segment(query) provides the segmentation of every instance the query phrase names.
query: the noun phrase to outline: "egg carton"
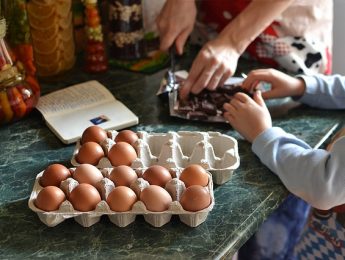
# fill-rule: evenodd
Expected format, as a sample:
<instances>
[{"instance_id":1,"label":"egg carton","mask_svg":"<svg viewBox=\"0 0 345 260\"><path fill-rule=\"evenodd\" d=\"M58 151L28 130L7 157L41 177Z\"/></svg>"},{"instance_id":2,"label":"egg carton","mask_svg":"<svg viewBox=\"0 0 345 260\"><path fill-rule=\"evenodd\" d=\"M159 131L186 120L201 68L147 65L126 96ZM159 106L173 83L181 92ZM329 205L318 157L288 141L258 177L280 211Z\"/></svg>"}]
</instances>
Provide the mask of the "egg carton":
<instances>
[{"instance_id":1,"label":"egg carton","mask_svg":"<svg viewBox=\"0 0 345 260\"><path fill-rule=\"evenodd\" d=\"M49 227L53 227L61 223L66 219L72 218L83 227L89 227L100 221L101 216L107 215L112 223L119 227L125 227L135 221L137 215L143 215L145 221L155 227L160 227L168 223L173 215L178 215L181 222L191 227L196 227L205 221L209 213L213 208L215 203L213 189L212 175L208 172L209 181L206 187L210 194L211 202L207 208L196 212L192 212L184 210L179 201L180 196L185 189L184 183L178 179L182 169L170 169L173 179L167 184L166 189L171 195L171 189L175 186L175 192L172 196L173 200L167 211L161 212L154 212L147 210L144 203L138 200L133 206L131 211L125 212L115 212L110 209L106 201L107 196L115 187L114 183L108 178L112 168L100 169L104 177L98 184L97 187L101 195L102 200L97 205L95 210L87 212L76 211L68 200L64 201L60 206L58 210L49 212L44 211L35 206L34 202L38 194L43 188L38 182L43 173L43 171L37 175L28 203L29 208L36 213L41 221ZM137 169L138 180L130 186L137 195L142 190L150 184L141 177L145 169ZM65 192L66 196L78 185L77 181L71 178L69 178L60 184L60 188ZM72 171L76 168L71 168Z\"/></svg>"},{"instance_id":2,"label":"egg carton","mask_svg":"<svg viewBox=\"0 0 345 260\"><path fill-rule=\"evenodd\" d=\"M214 183L219 185L229 181L233 173L240 165L240 158L238 152L238 144L236 139L230 136L215 132L182 131L162 133L150 133L143 131L137 132L139 139L134 145L139 157L133 161L131 165L132 169L147 167L155 164L163 166L167 168L184 168L191 164L199 164L212 174ZM110 138L102 145L107 152L114 142L117 132L112 130ZM112 167L108 157L103 157L96 166L98 168ZM80 165L76 160L76 156L80 147L80 141L78 141L75 148L71 162L74 167Z\"/></svg>"}]
</instances>

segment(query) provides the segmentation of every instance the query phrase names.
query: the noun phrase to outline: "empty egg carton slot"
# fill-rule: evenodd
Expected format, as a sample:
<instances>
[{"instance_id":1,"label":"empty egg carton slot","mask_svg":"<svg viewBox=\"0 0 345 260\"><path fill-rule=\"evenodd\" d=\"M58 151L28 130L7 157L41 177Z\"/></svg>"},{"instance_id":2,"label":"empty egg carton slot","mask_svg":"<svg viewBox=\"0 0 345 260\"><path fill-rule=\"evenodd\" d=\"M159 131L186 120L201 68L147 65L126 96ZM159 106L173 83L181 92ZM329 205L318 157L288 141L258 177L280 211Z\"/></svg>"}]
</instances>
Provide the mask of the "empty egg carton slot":
<instances>
[{"instance_id":1,"label":"empty egg carton slot","mask_svg":"<svg viewBox=\"0 0 345 260\"><path fill-rule=\"evenodd\" d=\"M151 165L156 164L169 168L184 168L191 164L198 164L212 173L215 184L222 184L230 179L233 171L239 167L239 159L237 141L232 137L216 132L201 132L179 131L180 132L157 133L138 132L139 139L136 148L139 157L131 164L133 168L147 167Z\"/></svg>"}]
</instances>

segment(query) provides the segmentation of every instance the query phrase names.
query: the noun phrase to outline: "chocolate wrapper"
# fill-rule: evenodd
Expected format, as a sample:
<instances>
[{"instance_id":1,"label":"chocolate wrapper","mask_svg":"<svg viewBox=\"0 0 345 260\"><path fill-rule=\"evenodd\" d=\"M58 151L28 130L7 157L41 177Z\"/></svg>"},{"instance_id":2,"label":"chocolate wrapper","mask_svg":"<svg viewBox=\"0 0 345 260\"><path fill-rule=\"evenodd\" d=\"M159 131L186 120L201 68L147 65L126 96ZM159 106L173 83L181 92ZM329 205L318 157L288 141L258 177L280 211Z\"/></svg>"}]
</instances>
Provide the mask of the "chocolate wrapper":
<instances>
[{"instance_id":1,"label":"chocolate wrapper","mask_svg":"<svg viewBox=\"0 0 345 260\"><path fill-rule=\"evenodd\" d=\"M176 81L175 84L169 84L169 78L168 80L169 74L168 76L169 71L168 70L164 77L161 81L160 86L156 94L158 96L167 94L175 89L178 89L180 84L188 77L188 72L184 71L179 71L175 72L175 77Z\"/></svg>"}]
</instances>

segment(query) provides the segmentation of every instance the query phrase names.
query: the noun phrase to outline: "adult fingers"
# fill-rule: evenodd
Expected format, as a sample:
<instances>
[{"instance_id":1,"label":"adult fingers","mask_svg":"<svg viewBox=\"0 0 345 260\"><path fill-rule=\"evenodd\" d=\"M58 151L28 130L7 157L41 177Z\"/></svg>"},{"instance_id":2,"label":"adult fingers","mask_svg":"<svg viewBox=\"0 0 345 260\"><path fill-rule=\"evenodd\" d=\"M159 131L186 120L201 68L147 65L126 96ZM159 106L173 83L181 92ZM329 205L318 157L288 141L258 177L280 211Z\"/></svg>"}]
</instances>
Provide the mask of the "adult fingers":
<instances>
[{"instance_id":1,"label":"adult fingers","mask_svg":"<svg viewBox=\"0 0 345 260\"><path fill-rule=\"evenodd\" d=\"M210 81L212 78L214 74L217 69L216 67L210 67L208 68L203 70L200 74L200 75L192 86L191 88L191 92L195 94L196 94L200 93L203 89L209 86Z\"/></svg>"},{"instance_id":2,"label":"adult fingers","mask_svg":"<svg viewBox=\"0 0 345 260\"><path fill-rule=\"evenodd\" d=\"M179 89L179 95L182 100L184 100L188 99L188 98L190 91L190 86L185 84L185 82Z\"/></svg>"},{"instance_id":3,"label":"adult fingers","mask_svg":"<svg viewBox=\"0 0 345 260\"><path fill-rule=\"evenodd\" d=\"M195 70L197 74L198 72L198 76L194 82L191 87L191 92L195 94L198 94L202 90L207 87L208 87L211 80L214 75L220 66L219 60L212 55L212 51L206 45L206 47L202 49L198 55L197 59L193 62L192 70L192 74ZM216 83L218 84L219 80L220 79L218 79Z\"/></svg>"},{"instance_id":4,"label":"adult fingers","mask_svg":"<svg viewBox=\"0 0 345 260\"><path fill-rule=\"evenodd\" d=\"M175 41L177 33L172 31L167 30L167 31L160 36L160 50L165 51L167 51L173 43Z\"/></svg>"},{"instance_id":5,"label":"adult fingers","mask_svg":"<svg viewBox=\"0 0 345 260\"><path fill-rule=\"evenodd\" d=\"M187 30L181 31L183 32L179 34L176 39L175 42L177 53L180 55L184 54L183 53L184 46L186 42L191 31L189 29L185 29Z\"/></svg>"},{"instance_id":6,"label":"adult fingers","mask_svg":"<svg viewBox=\"0 0 345 260\"><path fill-rule=\"evenodd\" d=\"M184 83L184 85L180 92L181 97L182 99L186 99L194 86L198 79L202 74L203 68L204 70L203 63L203 62L198 61L200 60L199 55L198 55L196 59L194 61L190 70L190 72L187 79ZM196 89L193 89L193 93L195 94L199 93L201 90L198 92L197 93Z\"/></svg>"},{"instance_id":7,"label":"adult fingers","mask_svg":"<svg viewBox=\"0 0 345 260\"><path fill-rule=\"evenodd\" d=\"M223 86L226 80L232 76L233 75L233 71L232 71L228 69L229 70L225 70L225 72L223 74L221 79L220 80L218 85L221 86Z\"/></svg>"},{"instance_id":8,"label":"adult fingers","mask_svg":"<svg viewBox=\"0 0 345 260\"><path fill-rule=\"evenodd\" d=\"M166 5L164 5L162 9L156 18L155 21L159 34L160 33L165 30L165 29L167 22L166 22L167 20L163 18L165 14L166 9L167 9Z\"/></svg>"},{"instance_id":9,"label":"adult fingers","mask_svg":"<svg viewBox=\"0 0 345 260\"><path fill-rule=\"evenodd\" d=\"M214 73L209 82L207 86L206 85L207 89L211 90L215 90L218 86L222 85L221 82L222 79L224 74L226 73L226 67L222 64L220 64Z\"/></svg>"}]
</instances>

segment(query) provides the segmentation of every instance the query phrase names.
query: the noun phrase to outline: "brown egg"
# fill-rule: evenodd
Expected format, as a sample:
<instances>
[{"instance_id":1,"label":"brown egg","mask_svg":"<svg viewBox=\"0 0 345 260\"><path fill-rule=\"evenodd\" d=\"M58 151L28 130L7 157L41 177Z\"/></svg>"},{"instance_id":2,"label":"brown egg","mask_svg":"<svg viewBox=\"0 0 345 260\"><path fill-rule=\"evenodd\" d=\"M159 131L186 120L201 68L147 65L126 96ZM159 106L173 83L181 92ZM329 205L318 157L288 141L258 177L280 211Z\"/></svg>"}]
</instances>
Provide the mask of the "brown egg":
<instances>
[{"instance_id":1,"label":"brown egg","mask_svg":"<svg viewBox=\"0 0 345 260\"><path fill-rule=\"evenodd\" d=\"M114 188L108 196L106 200L111 210L118 212L121 212L130 211L137 200L137 196L133 190L125 186L119 186L115 188Z\"/></svg>"},{"instance_id":2,"label":"brown egg","mask_svg":"<svg viewBox=\"0 0 345 260\"><path fill-rule=\"evenodd\" d=\"M159 186L155 185L151 185L141 191L140 195L140 199L145 205L147 209L147 210L155 212L160 212L168 210L169 207L172 202L172 199L169 193L163 188Z\"/></svg>"},{"instance_id":3,"label":"brown egg","mask_svg":"<svg viewBox=\"0 0 345 260\"><path fill-rule=\"evenodd\" d=\"M102 128L98 126L91 126L87 128L86 128L83 133L81 139L81 144L83 144L87 142L93 142L100 143L106 139L107 137L107 132Z\"/></svg>"},{"instance_id":4,"label":"brown egg","mask_svg":"<svg viewBox=\"0 0 345 260\"><path fill-rule=\"evenodd\" d=\"M152 185L157 185L163 187L165 187L166 183L172 179L170 172L164 167L159 165L153 165L148 168L147 168L143 174L143 179L144 179L150 183Z\"/></svg>"},{"instance_id":5,"label":"brown egg","mask_svg":"<svg viewBox=\"0 0 345 260\"><path fill-rule=\"evenodd\" d=\"M196 164L192 164L185 168L182 172L179 179L184 182L186 187L193 186L191 185L196 185L207 186L209 179L208 175L205 169L201 166Z\"/></svg>"},{"instance_id":6,"label":"brown egg","mask_svg":"<svg viewBox=\"0 0 345 260\"><path fill-rule=\"evenodd\" d=\"M138 178L136 173L133 169L126 165L119 165L121 166L114 167L111 172L109 178L111 180L115 183L116 186L125 186L130 187L131 184Z\"/></svg>"},{"instance_id":7,"label":"brown egg","mask_svg":"<svg viewBox=\"0 0 345 260\"><path fill-rule=\"evenodd\" d=\"M80 211L85 212L94 210L99 202L101 201L101 197L99 193L96 188L89 184L85 183L81 184L80 184L73 189L69 197L69 199L72 204L74 209Z\"/></svg>"},{"instance_id":8,"label":"brown egg","mask_svg":"<svg viewBox=\"0 0 345 260\"><path fill-rule=\"evenodd\" d=\"M134 148L129 144L125 142L119 142L114 144L111 148L108 153L108 158L113 166L125 165L130 166L135 159L137 158L137 154Z\"/></svg>"},{"instance_id":9,"label":"brown egg","mask_svg":"<svg viewBox=\"0 0 345 260\"><path fill-rule=\"evenodd\" d=\"M53 211L58 210L62 202L66 201L66 197L63 191L59 188L55 186L47 186L42 189L38 194L34 203L36 206L42 210L47 211Z\"/></svg>"},{"instance_id":10,"label":"brown egg","mask_svg":"<svg viewBox=\"0 0 345 260\"><path fill-rule=\"evenodd\" d=\"M124 142L128 143L133 146L134 144L138 139L138 135L134 132L130 130L122 130L117 134L115 138L115 142Z\"/></svg>"},{"instance_id":11,"label":"brown egg","mask_svg":"<svg viewBox=\"0 0 345 260\"><path fill-rule=\"evenodd\" d=\"M55 186L59 187L61 182L65 180L71 176L71 174L68 168L61 164L50 164L44 171L39 181L41 186L45 187L48 186Z\"/></svg>"},{"instance_id":12,"label":"brown egg","mask_svg":"<svg viewBox=\"0 0 345 260\"><path fill-rule=\"evenodd\" d=\"M86 163L94 165L96 165L99 163L100 159L104 157L104 152L102 148L98 143L94 142L86 142L80 147L76 156L76 159L78 163Z\"/></svg>"},{"instance_id":13,"label":"brown egg","mask_svg":"<svg viewBox=\"0 0 345 260\"><path fill-rule=\"evenodd\" d=\"M79 182L79 184L83 183L87 183L91 185L96 186L99 181L103 179L103 176L99 169L94 166L90 164L82 164L77 167L76 168L73 174L73 178Z\"/></svg>"},{"instance_id":14,"label":"brown egg","mask_svg":"<svg viewBox=\"0 0 345 260\"><path fill-rule=\"evenodd\" d=\"M198 185L193 185L189 187L188 187L183 193L180 200L181 205L186 211L190 211L195 212L206 208L210 205L211 201L211 197L209 192L206 187L205 187Z\"/></svg>"}]
</instances>

